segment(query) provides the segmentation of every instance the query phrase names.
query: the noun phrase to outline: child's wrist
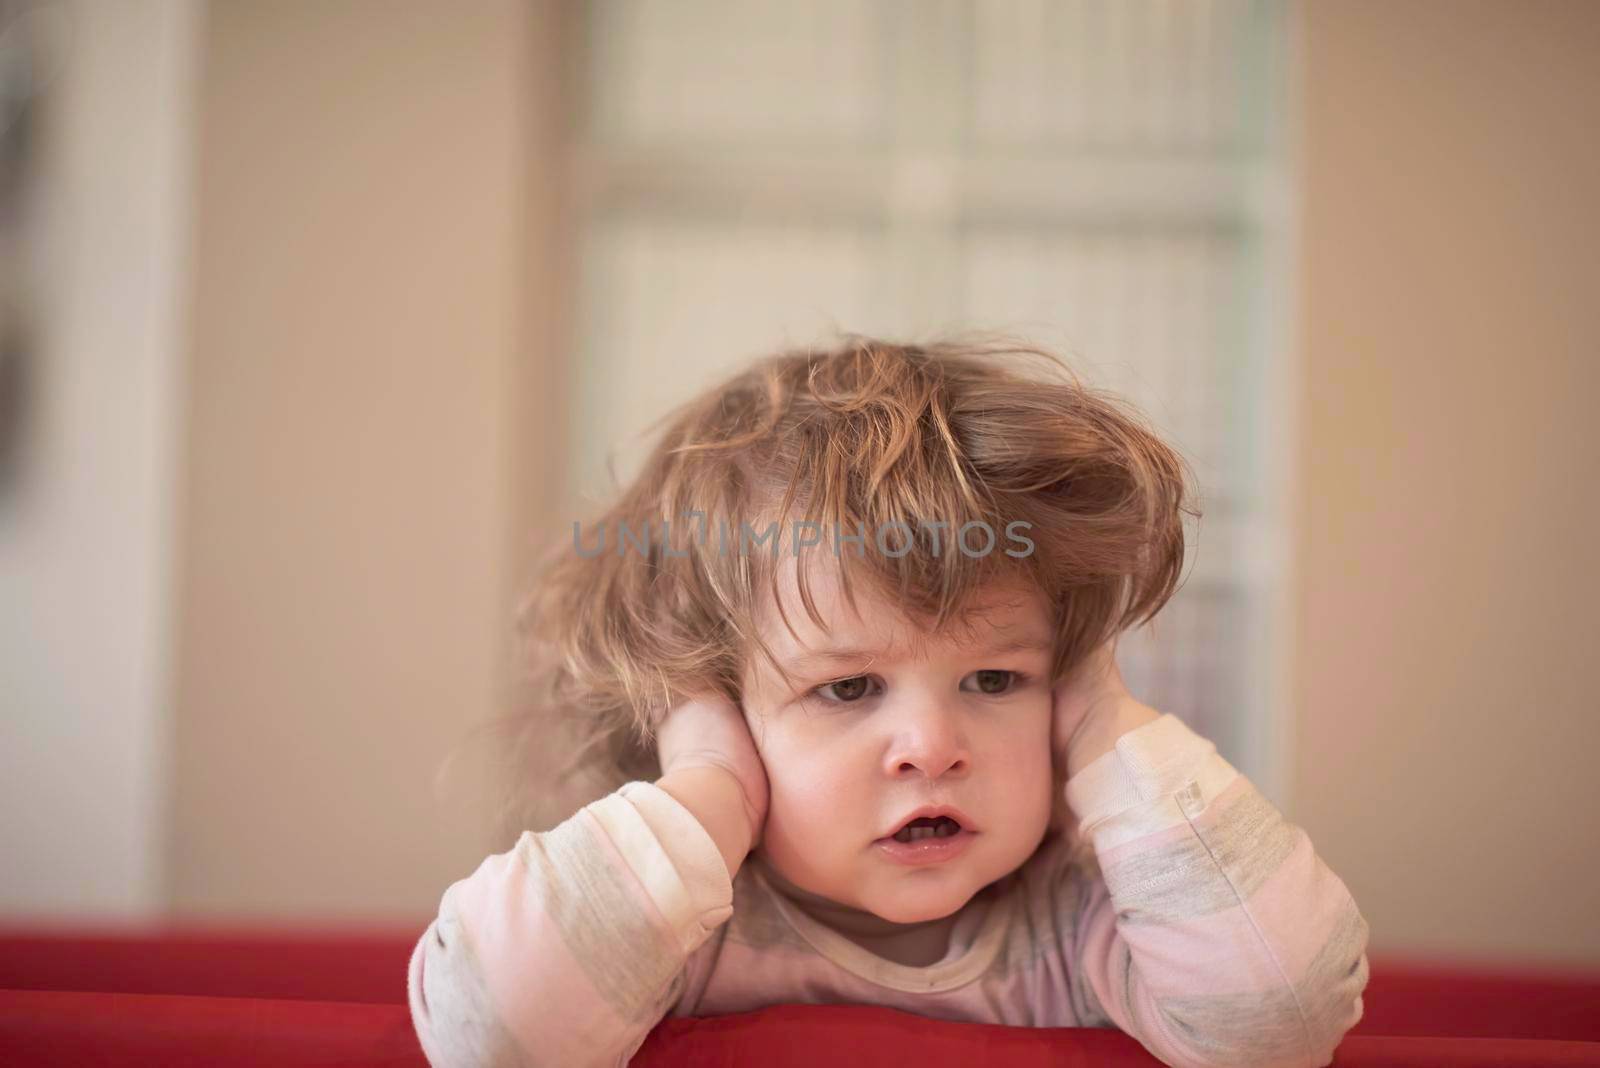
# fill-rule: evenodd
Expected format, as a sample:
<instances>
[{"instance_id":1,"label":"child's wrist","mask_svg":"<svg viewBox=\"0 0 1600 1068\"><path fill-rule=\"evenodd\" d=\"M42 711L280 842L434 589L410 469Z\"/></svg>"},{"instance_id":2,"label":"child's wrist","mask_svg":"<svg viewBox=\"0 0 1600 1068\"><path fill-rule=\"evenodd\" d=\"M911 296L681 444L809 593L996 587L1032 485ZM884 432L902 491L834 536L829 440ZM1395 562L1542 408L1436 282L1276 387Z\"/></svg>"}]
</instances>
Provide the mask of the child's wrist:
<instances>
[{"instance_id":1,"label":"child's wrist","mask_svg":"<svg viewBox=\"0 0 1600 1068\"><path fill-rule=\"evenodd\" d=\"M1160 718L1162 713L1126 695L1113 703L1099 707L1084 720L1067 744L1065 759L1066 774L1069 780L1098 758L1113 750L1117 741L1125 734Z\"/></svg>"},{"instance_id":2,"label":"child's wrist","mask_svg":"<svg viewBox=\"0 0 1600 1068\"><path fill-rule=\"evenodd\" d=\"M724 860L730 879L735 875L753 846L754 838L748 801L744 788L732 771L719 765L706 764L670 769L654 784L678 801L692 814L712 839Z\"/></svg>"}]
</instances>

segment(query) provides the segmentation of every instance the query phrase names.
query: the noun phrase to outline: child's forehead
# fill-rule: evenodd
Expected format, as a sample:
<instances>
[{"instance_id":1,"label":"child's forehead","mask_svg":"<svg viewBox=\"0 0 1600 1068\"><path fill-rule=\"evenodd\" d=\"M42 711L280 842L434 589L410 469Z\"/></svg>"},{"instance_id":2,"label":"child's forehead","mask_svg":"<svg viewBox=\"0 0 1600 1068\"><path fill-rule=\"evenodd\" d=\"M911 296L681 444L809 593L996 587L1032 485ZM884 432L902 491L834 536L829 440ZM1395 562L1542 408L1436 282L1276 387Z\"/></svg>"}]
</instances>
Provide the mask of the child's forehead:
<instances>
[{"instance_id":1,"label":"child's forehead","mask_svg":"<svg viewBox=\"0 0 1600 1068\"><path fill-rule=\"evenodd\" d=\"M926 647L932 636L932 622L913 617L867 582L852 581L855 608L846 596L838 561L819 556L798 560L791 555L780 560L777 572L778 594L782 601L782 617L777 610L774 598L764 585L758 592L757 619L762 638L776 649L799 650L830 646L869 644L880 647L895 644L912 655ZM1043 619L1044 598L1018 582L991 581L978 588L961 621L944 636L946 641L978 640L981 635L992 631L1015 632ZM805 608L799 588L802 563L810 597L825 628L817 625Z\"/></svg>"}]
</instances>

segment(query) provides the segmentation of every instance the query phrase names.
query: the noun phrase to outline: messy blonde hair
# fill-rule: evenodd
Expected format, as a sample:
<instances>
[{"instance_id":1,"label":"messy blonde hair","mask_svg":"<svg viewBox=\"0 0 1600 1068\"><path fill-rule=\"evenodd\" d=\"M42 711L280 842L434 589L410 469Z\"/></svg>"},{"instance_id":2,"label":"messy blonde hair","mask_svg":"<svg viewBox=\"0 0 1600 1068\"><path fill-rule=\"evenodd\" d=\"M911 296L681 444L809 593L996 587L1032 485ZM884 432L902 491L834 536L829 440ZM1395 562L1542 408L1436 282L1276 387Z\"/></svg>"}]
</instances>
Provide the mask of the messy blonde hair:
<instances>
[{"instance_id":1,"label":"messy blonde hair","mask_svg":"<svg viewBox=\"0 0 1600 1068\"><path fill-rule=\"evenodd\" d=\"M552 546L517 617L529 693L507 724L504 830L544 829L630 779L657 777L652 732L672 705L694 693L715 692L737 702L747 657L761 654L781 672L756 627L762 602L777 604L779 569L768 554L719 548L721 523L735 539L745 523L758 534L774 521L781 533L807 521L829 534L866 532L865 545L832 543L843 596L854 607L853 582L864 581L937 633L964 623L975 591L994 580L1022 580L1047 598L1054 624L1053 679L1064 677L1105 641L1156 614L1178 588L1184 557L1183 514L1200 514L1187 504L1186 462L1120 400L1085 385L1060 359L1032 346L988 339L905 345L851 334L832 347L790 350L761 359L671 412L640 473L595 521ZM1021 521L1034 549L1026 554L960 552L951 540L962 526L975 521L998 533ZM873 533L897 522L910 530L915 549L902 552L898 526L892 554L878 550ZM798 578L804 609L826 631L811 599L802 566Z\"/></svg>"}]
</instances>

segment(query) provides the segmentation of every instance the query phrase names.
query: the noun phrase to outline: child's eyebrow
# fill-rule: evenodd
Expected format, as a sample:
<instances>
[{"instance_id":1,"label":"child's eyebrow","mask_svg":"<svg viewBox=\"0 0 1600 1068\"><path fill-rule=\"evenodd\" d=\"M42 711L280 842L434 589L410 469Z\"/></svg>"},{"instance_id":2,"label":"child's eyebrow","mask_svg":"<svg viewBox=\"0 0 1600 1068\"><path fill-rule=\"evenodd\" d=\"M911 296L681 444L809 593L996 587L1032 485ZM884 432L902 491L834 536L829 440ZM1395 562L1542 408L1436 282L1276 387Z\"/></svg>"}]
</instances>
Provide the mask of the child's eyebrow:
<instances>
[{"instance_id":1,"label":"child's eyebrow","mask_svg":"<svg viewBox=\"0 0 1600 1068\"><path fill-rule=\"evenodd\" d=\"M801 669L830 664L867 660L892 659L900 650L840 649L809 650L783 659L785 666L791 669ZM1052 643L1046 636L1032 634L1022 634L995 642L973 650L973 655L1002 655L1018 652L1049 651Z\"/></svg>"}]
</instances>

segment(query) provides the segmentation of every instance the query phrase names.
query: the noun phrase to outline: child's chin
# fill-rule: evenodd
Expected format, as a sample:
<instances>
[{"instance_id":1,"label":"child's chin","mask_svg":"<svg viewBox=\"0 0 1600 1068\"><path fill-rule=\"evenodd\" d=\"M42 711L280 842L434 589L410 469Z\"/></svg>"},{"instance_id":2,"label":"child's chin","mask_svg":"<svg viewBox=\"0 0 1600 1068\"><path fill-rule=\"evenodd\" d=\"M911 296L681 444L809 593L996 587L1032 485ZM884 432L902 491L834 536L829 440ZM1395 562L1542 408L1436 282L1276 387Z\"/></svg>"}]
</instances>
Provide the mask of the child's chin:
<instances>
[{"instance_id":1,"label":"child's chin","mask_svg":"<svg viewBox=\"0 0 1600 1068\"><path fill-rule=\"evenodd\" d=\"M878 902L872 910L878 917L889 922L907 924L927 922L946 918L961 909L970 897L950 891L934 892L907 893L892 900Z\"/></svg>"}]
</instances>

